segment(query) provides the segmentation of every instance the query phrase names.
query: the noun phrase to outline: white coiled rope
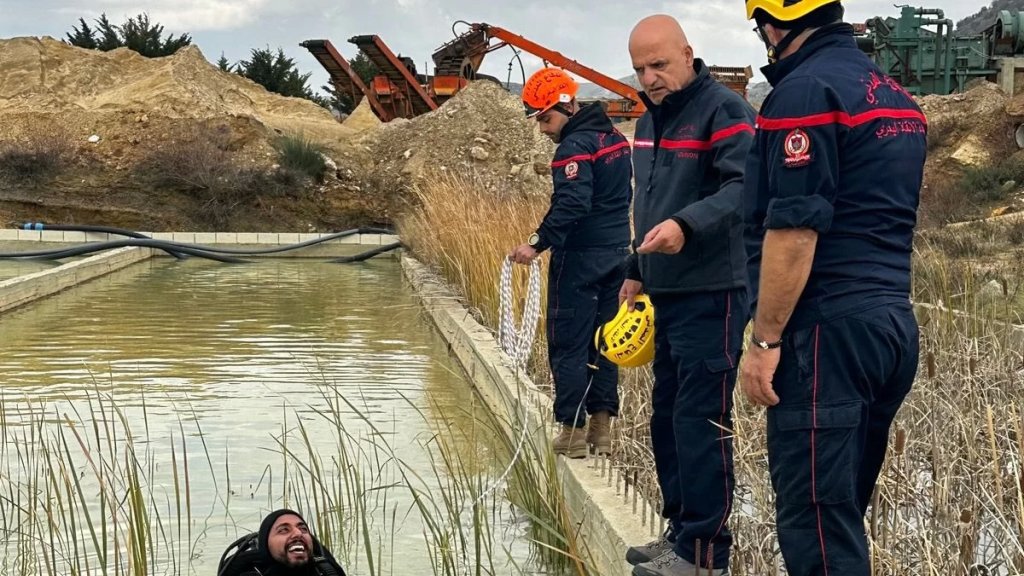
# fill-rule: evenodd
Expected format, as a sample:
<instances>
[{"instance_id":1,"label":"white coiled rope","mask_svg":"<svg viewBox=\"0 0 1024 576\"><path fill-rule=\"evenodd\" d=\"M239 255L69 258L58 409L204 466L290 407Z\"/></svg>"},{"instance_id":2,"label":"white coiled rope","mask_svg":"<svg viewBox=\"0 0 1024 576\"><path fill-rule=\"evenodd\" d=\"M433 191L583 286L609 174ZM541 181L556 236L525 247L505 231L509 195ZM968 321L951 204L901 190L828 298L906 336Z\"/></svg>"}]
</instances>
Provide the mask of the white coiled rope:
<instances>
[{"instance_id":1,"label":"white coiled rope","mask_svg":"<svg viewBox=\"0 0 1024 576\"><path fill-rule=\"evenodd\" d=\"M499 288L500 293L499 306L499 331L498 335L499 345L511 360L514 368L524 368L530 355L540 317L541 279L539 259L534 259L531 264L526 296L521 322L517 328L514 317L513 261L506 256L501 270Z\"/></svg>"},{"instance_id":2,"label":"white coiled rope","mask_svg":"<svg viewBox=\"0 0 1024 576\"><path fill-rule=\"evenodd\" d=\"M517 327L514 320L513 260L506 256L501 270L499 282L499 327L498 338L500 347L510 358L516 370L524 369L531 352L540 317L541 277L539 259L534 259L531 264L526 297L521 324ZM520 416L522 428L516 448L504 472L485 490L473 501L473 508L486 497L495 491L507 478L521 454L528 432L528 418L525 401L520 397L520 403L522 407ZM517 382L522 383L521 379L517 378Z\"/></svg>"}]
</instances>

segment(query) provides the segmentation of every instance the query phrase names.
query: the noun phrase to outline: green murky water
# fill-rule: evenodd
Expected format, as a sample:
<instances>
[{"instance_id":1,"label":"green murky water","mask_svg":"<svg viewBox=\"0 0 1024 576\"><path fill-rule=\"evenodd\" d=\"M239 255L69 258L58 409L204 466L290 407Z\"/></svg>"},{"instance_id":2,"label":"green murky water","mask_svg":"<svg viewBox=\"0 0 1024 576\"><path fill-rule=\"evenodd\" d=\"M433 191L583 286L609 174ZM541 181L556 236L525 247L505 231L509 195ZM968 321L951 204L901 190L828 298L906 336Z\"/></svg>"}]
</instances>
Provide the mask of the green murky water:
<instances>
[{"instance_id":1,"label":"green murky water","mask_svg":"<svg viewBox=\"0 0 1024 576\"><path fill-rule=\"evenodd\" d=\"M429 574L437 542L425 536L421 515L413 506L413 485L424 491L453 474L442 464L438 447L444 443L465 458L467 471L485 488L504 468L501 450L491 448L479 403L440 339L431 330L394 260L372 261L354 266L295 260L270 260L248 265L154 259L0 316L0 397L4 441L0 450L0 518L8 564L34 542L23 534L34 530L44 543L35 554L71 549L67 511L58 531L31 514L29 502L55 502L49 515L78 506L76 537L83 542L78 562L100 563L81 510L118 506L122 533L132 518L128 460L138 461L148 525L160 551L147 560L153 573L213 573L225 545L256 527L264 513L285 504L339 518L332 527L332 546L350 574ZM490 546L498 573L513 574L512 559L533 574L524 527L500 500L487 515L494 541ZM4 264L0 276L46 269L45 264ZM371 573L364 534L368 534L375 567ZM52 543L54 531L67 541Z\"/></svg>"}]
</instances>

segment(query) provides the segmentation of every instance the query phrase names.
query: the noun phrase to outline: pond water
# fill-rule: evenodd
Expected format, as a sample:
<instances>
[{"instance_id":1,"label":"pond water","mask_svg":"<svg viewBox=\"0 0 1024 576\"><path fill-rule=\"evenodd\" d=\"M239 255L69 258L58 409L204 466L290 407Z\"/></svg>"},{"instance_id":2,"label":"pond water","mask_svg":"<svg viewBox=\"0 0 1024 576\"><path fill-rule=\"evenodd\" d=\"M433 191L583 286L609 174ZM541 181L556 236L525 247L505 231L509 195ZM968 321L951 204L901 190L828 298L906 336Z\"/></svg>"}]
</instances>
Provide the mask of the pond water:
<instances>
[{"instance_id":1,"label":"pond water","mask_svg":"<svg viewBox=\"0 0 1024 576\"><path fill-rule=\"evenodd\" d=\"M300 509L351 574L430 574L447 540L484 531L495 574L540 574L526 537L527 526L498 491L488 499L483 528L472 527L472 505L503 471L508 457L484 418L486 411L422 313L395 260L386 258L350 266L290 258L239 265L155 258L0 316L0 414L4 440L0 447L0 538L6 551L1 573L42 573L105 573L127 573L125 563L134 562L152 574L213 574L227 544L257 527L264 514L283 505ZM413 494L427 495L431 504L424 509L415 506ZM423 517L448 521L439 533Z\"/></svg>"}]
</instances>

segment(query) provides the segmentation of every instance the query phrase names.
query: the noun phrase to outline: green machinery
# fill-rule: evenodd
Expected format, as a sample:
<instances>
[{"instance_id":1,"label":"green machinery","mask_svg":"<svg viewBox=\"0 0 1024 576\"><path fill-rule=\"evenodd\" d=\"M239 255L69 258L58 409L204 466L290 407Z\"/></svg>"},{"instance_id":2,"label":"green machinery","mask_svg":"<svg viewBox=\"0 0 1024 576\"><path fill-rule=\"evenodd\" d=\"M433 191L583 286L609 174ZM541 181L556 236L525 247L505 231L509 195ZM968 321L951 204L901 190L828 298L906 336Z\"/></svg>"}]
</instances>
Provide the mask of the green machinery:
<instances>
[{"instance_id":1,"label":"green machinery","mask_svg":"<svg viewBox=\"0 0 1024 576\"><path fill-rule=\"evenodd\" d=\"M1005 67L1001 60L1024 56L1024 12L1002 11L995 22L980 36L953 36L953 22L945 17L942 10L902 6L900 16L896 18L876 17L857 27L858 44L884 71L897 80L911 93L920 95L962 92L969 81L976 78L985 78L995 82ZM1014 68L1012 62L1009 72L1012 77Z\"/></svg>"}]
</instances>

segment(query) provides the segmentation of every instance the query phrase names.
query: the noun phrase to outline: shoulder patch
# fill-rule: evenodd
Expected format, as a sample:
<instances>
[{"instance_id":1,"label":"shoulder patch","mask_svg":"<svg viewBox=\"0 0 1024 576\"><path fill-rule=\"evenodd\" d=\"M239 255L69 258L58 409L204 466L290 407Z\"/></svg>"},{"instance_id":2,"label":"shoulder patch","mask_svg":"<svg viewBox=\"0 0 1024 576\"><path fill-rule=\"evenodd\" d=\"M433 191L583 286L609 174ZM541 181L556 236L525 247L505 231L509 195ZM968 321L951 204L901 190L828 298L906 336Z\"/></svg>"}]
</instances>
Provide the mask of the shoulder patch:
<instances>
[{"instance_id":1,"label":"shoulder patch","mask_svg":"<svg viewBox=\"0 0 1024 576\"><path fill-rule=\"evenodd\" d=\"M564 171L566 178L571 180L577 178L578 174L579 167L576 161L572 161L565 165Z\"/></svg>"},{"instance_id":2,"label":"shoulder patch","mask_svg":"<svg viewBox=\"0 0 1024 576\"><path fill-rule=\"evenodd\" d=\"M787 134L783 144L786 157L783 162L786 167L793 168L804 166L810 163L811 158L810 154L811 144L810 138L806 132L801 129L794 129Z\"/></svg>"}]
</instances>

